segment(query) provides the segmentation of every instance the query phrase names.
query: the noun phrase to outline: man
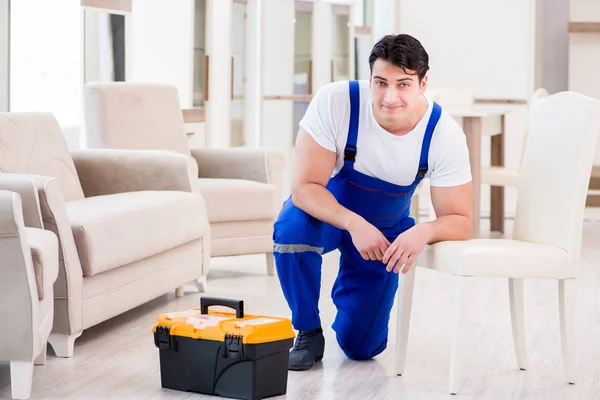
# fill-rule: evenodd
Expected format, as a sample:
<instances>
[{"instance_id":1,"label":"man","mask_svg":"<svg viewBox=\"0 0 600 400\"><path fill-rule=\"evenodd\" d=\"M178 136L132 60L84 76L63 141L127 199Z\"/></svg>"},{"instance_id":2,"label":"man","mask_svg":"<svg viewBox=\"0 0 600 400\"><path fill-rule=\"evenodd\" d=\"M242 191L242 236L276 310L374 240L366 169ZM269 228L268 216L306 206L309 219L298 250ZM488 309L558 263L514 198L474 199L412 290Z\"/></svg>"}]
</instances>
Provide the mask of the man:
<instances>
[{"instance_id":1,"label":"man","mask_svg":"<svg viewBox=\"0 0 600 400\"><path fill-rule=\"evenodd\" d=\"M398 272L406 273L427 244L445 240L467 240L471 233L472 188L468 151L464 134L451 116L423 95L427 87L428 55L419 41L409 35L390 35L381 39L374 47L369 58L371 77L367 82L335 82L322 87L315 96L301 122L296 145L296 167L291 196L284 204L274 228L274 249L277 269L284 295L292 311L292 324L299 332L289 359L289 370L308 370L324 356L324 341L318 307L321 279L322 254L338 249L341 255L338 275L331 292L337 313L333 326L339 346L350 359L360 360L373 358L386 348L389 318L398 284ZM438 219L417 225L409 215L411 195L425 176L430 178L432 202Z\"/></svg>"}]
</instances>

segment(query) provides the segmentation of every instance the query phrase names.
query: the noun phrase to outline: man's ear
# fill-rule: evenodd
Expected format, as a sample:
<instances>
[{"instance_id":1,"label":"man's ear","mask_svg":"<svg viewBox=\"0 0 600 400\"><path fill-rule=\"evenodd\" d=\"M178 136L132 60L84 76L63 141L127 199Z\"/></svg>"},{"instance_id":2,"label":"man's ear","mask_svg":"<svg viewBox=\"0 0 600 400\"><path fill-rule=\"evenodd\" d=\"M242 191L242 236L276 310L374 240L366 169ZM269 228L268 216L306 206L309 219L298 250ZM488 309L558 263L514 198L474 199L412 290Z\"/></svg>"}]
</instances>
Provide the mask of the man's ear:
<instances>
[{"instance_id":1,"label":"man's ear","mask_svg":"<svg viewBox=\"0 0 600 400\"><path fill-rule=\"evenodd\" d=\"M421 81L420 86L420 93L423 94L424 94L427 88L427 85L428 77L426 74Z\"/></svg>"}]
</instances>

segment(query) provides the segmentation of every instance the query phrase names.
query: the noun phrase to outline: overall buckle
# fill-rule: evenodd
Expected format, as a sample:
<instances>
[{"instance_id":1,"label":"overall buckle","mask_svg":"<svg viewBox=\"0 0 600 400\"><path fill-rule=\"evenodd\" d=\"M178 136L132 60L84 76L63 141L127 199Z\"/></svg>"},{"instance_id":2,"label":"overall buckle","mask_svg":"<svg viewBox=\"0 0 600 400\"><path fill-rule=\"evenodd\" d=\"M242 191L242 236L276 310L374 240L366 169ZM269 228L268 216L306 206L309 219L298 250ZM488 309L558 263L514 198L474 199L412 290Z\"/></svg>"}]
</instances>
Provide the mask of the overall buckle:
<instances>
[{"instance_id":1,"label":"overall buckle","mask_svg":"<svg viewBox=\"0 0 600 400\"><path fill-rule=\"evenodd\" d=\"M345 147L344 154L344 159L353 162L355 162L356 156L356 149L346 148Z\"/></svg>"},{"instance_id":2,"label":"overall buckle","mask_svg":"<svg viewBox=\"0 0 600 400\"><path fill-rule=\"evenodd\" d=\"M418 172L417 173L416 178L421 179L423 179L425 176L428 170L428 166L426 165L422 166L419 166Z\"/></svg>"}]
</instances>

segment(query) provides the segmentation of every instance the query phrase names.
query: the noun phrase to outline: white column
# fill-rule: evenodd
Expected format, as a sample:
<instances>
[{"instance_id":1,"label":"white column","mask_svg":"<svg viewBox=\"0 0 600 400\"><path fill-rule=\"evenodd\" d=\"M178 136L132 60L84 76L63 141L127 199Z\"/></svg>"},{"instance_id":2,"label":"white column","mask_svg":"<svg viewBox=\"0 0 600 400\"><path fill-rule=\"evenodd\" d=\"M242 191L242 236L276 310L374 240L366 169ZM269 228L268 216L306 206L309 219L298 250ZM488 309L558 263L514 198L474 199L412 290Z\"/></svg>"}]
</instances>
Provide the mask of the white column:
<instances>
[{"instance_id":1,"label":"white column","mask_svg":"<svg viewBox=\"0 0 600 400\"><path fill-rule=\"evenodd\" d=\"M166 83L176 85L178 92L182 109L192 107L193 95L194 4L194 0L180 0L167 4L162 0L133 0L131 14L126 17L127 32L126 37L126 73L128 81Z\"/></svg>"},{"instance_id":2,"label":"white column","mask_svg":"<svg viewBox=\"0 0 600 400\"><path fill-rule=\"evenodd\" d=\"M294 58L294 28L295 6L294 0L263 0L262 27L262 59L261 63L263 96L291 96L293 92ZM290 170L293 142L293 133L292 129L293 119L293 106L291 100L265 99L262 103L261 130L261 146L278 149L284 152L288 157L288 171ZM290 173L285 175L284 188L285 193L289 192L290 182Z\"/></svg>"},{"instance_id":3,"label":"white column","mask_svg":"<svg viewBox=\"0 0 600 400\"><path fill-rule=\"evenodd\" d=\"M231 119L230 115L231 101L231 34L232 0L207 0L207 53L209 57L208 100L206 104L206 130L210 147L229 147L231 138Z\"/></svg>"},{"instance_id":4,"label":"white column","mask_svg":"<svg viewBox=\"0 0 600 400\"><path fill-rule=\"evenodd\" d=\"M373 40L375 44L383 36L390 34L397 33L399 32L399 20L398 16L400 9L399 0L373 0L372 18L373 18L372 28Z\"/></svg>"},{"instance_id":5,"label":"white column","mask_svg":"<svg viewBox=\"0 0 600 400\"><path fill-rule=\"evenodd\" d=\"M0 0L0 112L9 110L9 82L10 76L9 72L10 38L10 13L8 0Z\"/></svg>"},{"instance_id":6,"label":"white column","mask_svg":"<svg viewBox=\"0 0 600 400\"><path fill-rule=\"evenodd\" d=\"M247 28L246 53L245 51L246 63L245 102L244 123L245 141L247 147L260 147L261 106L262 98L262 93L261 89L262 83L261 78L262 40L261 36L262 28L262 6L263 0L248 0L247 5Z\"/></svg>"},{"instance_id":7,"label":"white column","mask_svg":"<svg viewBox=\"0 0 600 400\"><path fill-rule=\"evenodd\" d=\"M332 7L330 3L327 3L322 0L316 0L314 4L312 30L313 28L312 39L312 86L314 95L322 86L332 81L331 71L332 65L332 27L333 23L332 18Z\"/></svg>"}]
</instances>

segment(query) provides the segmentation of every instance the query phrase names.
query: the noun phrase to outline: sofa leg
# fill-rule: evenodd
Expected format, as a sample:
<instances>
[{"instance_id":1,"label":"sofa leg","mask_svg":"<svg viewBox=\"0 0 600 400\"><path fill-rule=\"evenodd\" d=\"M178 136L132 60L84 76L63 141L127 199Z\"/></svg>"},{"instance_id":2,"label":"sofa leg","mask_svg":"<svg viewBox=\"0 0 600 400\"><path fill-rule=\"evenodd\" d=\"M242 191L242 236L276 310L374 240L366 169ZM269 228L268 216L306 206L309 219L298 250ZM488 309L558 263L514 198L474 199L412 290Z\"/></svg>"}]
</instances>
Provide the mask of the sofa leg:
<instances>
[{"instance_id":1,"label":"sofa leg","mask_svg":"<svg viewBox=\"0 0 600 400\"><path fill-rule=\"evenodd\" d=\"M83 333L79 332L71 335L58 334L50 333L48 340L54 351L58 357L69 358L73 356L74 350L74 343L77 338Z\"/></svg>"},{"instance_id":2,"label":"sofa leg","mask_svg":"<svg viewBox=\"0 0 600 400\"><path fill-rule=\"evenodd\" d=\"M34 361L34 365L44 365L46 364L47 344L46 342L43 347L40 353Z\"/></svg>"},{"instance_id":3,"label":"sofa leg","mask_svg":"<svg viewBox=\"0 0 600 400\"><path fill-rule=\"evenodd\" d=\"M208 290L207 278L206 276L202 276L195 282L194 282L199 292L207 292Z\"/></svg>"},{"instance_id":4,"label":"sofa leg","mask_svg":"<svg viewBox=\"0 0 600 400\"><path fill-rule=\"evenodd\" d=\"M33 369L34 365L33 361L10 361L10 367L11 379L12 395L13 399L28 399L31 397L31 393L33 380Z\"/></svg>"},{"instance_id":5,"label":"sofa leg","mask_svg":"<svg viewBox=\"0 0 600 400\"><path fill-rule=\"evenodd\" d=\"M266 253L267 273L270 276L274 276L275 274L275 262L273 253Z\"/></svg>"},{"instance_id":6,"label":"sofa leg","mask_svg":"<svg viewBox=\"0 0 600 400\"><path fill-rule=\"evenodd\" d=\"M184 293L184 286L179 286L181 287L176 288L176 297L183 297Z\"/></svg>"}]
</instances>

